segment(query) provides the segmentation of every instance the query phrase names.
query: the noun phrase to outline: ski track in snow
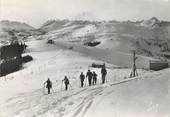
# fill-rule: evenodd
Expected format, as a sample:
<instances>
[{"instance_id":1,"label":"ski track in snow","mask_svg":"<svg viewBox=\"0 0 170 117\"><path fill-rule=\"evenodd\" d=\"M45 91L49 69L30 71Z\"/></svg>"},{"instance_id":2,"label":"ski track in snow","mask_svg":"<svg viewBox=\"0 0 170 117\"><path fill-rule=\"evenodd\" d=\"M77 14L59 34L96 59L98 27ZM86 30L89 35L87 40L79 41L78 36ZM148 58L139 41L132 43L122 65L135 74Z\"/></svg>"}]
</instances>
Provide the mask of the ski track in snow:
<instances>
[{"instance_id":1,"label":"ski track in snow","mask_svg":"<svg viewBox=\"0 0 170 117\"><path fill-rule=\"evenodd\" d=\"M87 87L81 89L75 92L72 92L77 89L75 89L71 90L68 95L66 94L65 96L59 97L57 96L59 95L63 95L60 93L67 93L65 92L60 92L58 91L53 93L49 95L43 95L42 93L42 89L39 89L35 91L30 93L26 93L20 94L14 97L8 99L5 103L0 106L2 106L6 107L6 109L10 111L7 112L13 112L11 110L15 108L16 107L20 107L16 109L18 110L13 111L16 113L11 113L11 115L18 115L20 114L29 112L29 110L34 110L38 111L36 113L32 113L30 116L42 115L52 109L58 110L59 117L65 115L62 113L65 113L66 109L64 106L59 105L64 102L68 102L70 101L74 103L72 96L73 97L83 98L79 102L76 107L71 110L73 110L75 111L73 115L72 116L74 117L79 116L83 117L88 110L92 104L95 97L102 93L103 90L111 86L117 85L131 81L140 78L134 78L132 79L126 79L119 82L115 82L115 83L101 85L99 84L95 86ZM83 94L83 97L81 97L81 94ZM76 103L76 101L78 99L74 99ZM31 104L29 103L33 103L33 105ZM66 104L67 106L70 104ZM36 109L38 106L38 110Z\"/></svg>"},{"instance_id":2,"label":"ski track in snow","mask_svg":"<svg viewBox=\"0 0 170 117\"><path fill-rule=\"evenodd\" d=\"M5 103L1 104L2 110L7 109L6 112L9 112L7 117L11 117L15 115L14 117L19 117L24 116L33 117L40 116L45 117L47 112L55 113L53 114L57 117L65 116L67 117L67 115L73 117L81 117L85 116L87 111L90 110L90 109L94 102L95 98L101 95L104 97L106 97L111 94L112 91L104 94L103 95L103 91L116 85L121 85L122 83L126 83L131 81L142 80L142 76L139 76L135 78L129 78L122 80L104 84L98 84L94 86L89 87L87 86L83 88L75 88L69 91L70 92L64 91L57 91L51 92L53 93L49 95L43 94L42 93L44 89L39 89L29 93L24 93L18 94L18 95L8 99ZM158 76L158 77L162 75L163 74L158 72L156 73L155 71L154 76ZM145 77L146 78L153 78L153 74L151 75L152 77L149 76L150 74Z\"/></svg>"},{"instance_id":3,"label":"ski track in snow","mask_svg":"<svg viewBox=\"0 0 170 117\"><path fill-rule=\"evenodd\" d=\"M5 103L1 104L1 107L7 109L6 112L12 112L7 115L11 116L15 115L16 117L19 116L19 117L23 115L23 116L27 115L28 117L37 116L45 116L45 114L52 110L55 110L55 115L57 112L58 117L64 116L68 114L70 112L74 111L74 113L70 116L75 117L79 117L79 116L83 117L90 108L93 103L95 99L98 95L102 95L102 92L109 87L110 87L138 79L141 79L140 75L139 77L135 78L131 78L125 79L118 81L117 80L111 83L103 84L105 85L99 84L95 86L87 87L80 89L75 88L68 93L69 92L64 91L62 92L58 90L49 95L43 95L44 89L45 88L35 90L35 91L28 93L22 93L8 99ZM73 106L71 105L77 105L70 110L67 106ZM157 76L161 75L159 74L161 73L156 73ZM108 92L105 96L109 95L109 93ZM34 113L32 113L32 110L34 110ZM76 101L79 100L78 102Z\"/></svg>"},{"instance_id":4,"label":"ski track in snow","mask_svg":"<svg viewBox=\"0 0 170 117\"><path fill-rule=\"evenodd\" d=\"M93 110L96 105L100 107L97 109L101 109L100 105L103 100L107 102L106 98L107 99L110 95L113 99L109 102L114 105L120 105L116 98L115 87L120 85L122 87L130 84L131 82L134 86L133 82L143 81L146 79L150 79L159 78L163 76L164 71L150 73L145 71L139 70L139 76L134 78L127 78L131 70L129 69L108 69L107 80L106 84L100 84L99 80L102 76L98 75L98 84L94 86L89 87L85 82L86 86L83 88L79 88L79 79L77 79L81 71L86 72L88 65L92 63L93 61L98 62L102 62L91 58L76 52L66 50L68 45L63 44L53 47L45 46L34 43L33 47L29 49L35 52L30 53L34 56L35 60L27 64L24 69L8 76L6 82L0 81L3 83L0 92L4 93L6 97L4 97L4 102L0 103L0 117L63 117L89 117L89 113ZM55 82L53 86L54 88L49 96L45 91L45 87L40 88L40 86L44 81L43 77L50 77ZM63 91L60 87L60 81L66 73L69 76L71 76L70 80L73 88L68 91ZM116 115L119 106L116 106L112 112ZM95 69L89 68L93 71L94 70L97 74L101 74L99 69ZM23 91L21 90L18 91L17 84L19 88L31 88ZM7 90L12 92L5 92L2 88L8 88ZM148 106L148 110L152 110L152 108ZM35 88L31 89L32 83ZM5 94L9 93L9 97ZM11 88L16 88L14 91ZM39 45L36 49L35 46ZM167 77L168 73L164 76ZM49 50L46 52L43 50ZM145 72L147 74L141 74ZM20 87L20 83L22 83ZM56 49L61 48L58 50ZM112 116L112 114L109 115Z\"/></svg>"},{"instance_id":5,"label":"ski track in snow","mask_svg":"<svg viewBox=\"0 0 170 117\"><path fill-rule=\"evenodd\" d=\"M73 116L74 117L78 116L82 111L81 117L82 116L83 117L84 115L88 110L89 109L90 109L91 104L92 106L93 100L95 97L96 96L102 92L103 90L103 88L101 87L99 87L91 90L93 91L89 93L91 94L85 95L87 96L83 98L81 102L76 108L77 109L73 109L76 110L76 111ZM84 107L84 111L83 109Z\"/></svg>"}]
</instances>

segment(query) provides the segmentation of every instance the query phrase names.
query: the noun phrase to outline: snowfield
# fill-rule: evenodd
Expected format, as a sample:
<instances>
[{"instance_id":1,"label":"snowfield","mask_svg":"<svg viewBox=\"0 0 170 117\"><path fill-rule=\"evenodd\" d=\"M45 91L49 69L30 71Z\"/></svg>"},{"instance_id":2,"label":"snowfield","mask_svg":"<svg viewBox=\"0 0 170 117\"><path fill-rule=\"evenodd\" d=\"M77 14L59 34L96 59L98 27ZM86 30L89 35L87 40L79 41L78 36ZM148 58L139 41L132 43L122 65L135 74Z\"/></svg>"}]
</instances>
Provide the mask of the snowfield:
<instances>
[{"instance_id":1,"label":"snowfield","mask_svg":"<svg viewBox=\"0 0 170 117\"><path fill-rule=\"evenodd\" d=\"M77 30L73 33L72 34L73 37L82 37L91 33L95 33L96 31L96 26L94 25L88 25L84 27L79 29L80 30Z\"/></svg>"},{"instance_id":2,"label":"snowfield","mask_svg":"<svg viewBox=\"0 0 170 117\"><path fill-rule=\"evenodd\" d=\"M45 43L48 41L44 40L37 40L33 42L34 43L29 45L33 46L34 50L32 50L30 47L30 51L37 51L41 52L43 51L47 51L55 49L59 49L68 50L71 46L72 50L72 51L80 53L84 55L85 56L95 59L107 62L108 63L118 66L125 67L130 67L132 66L131 61L132 63L132 50L131 53L129 53L124 52L116 51L113 49L108 49L95 47L90 47L84 46L80 44L71 43L64 40L57 40L55 44L53 45L49 45ZM149 60L153 60L153 58L142 56L141 55L137 55L138 58L136 62L137 62L137 68L140 68L149 69Z\"/></svg>"},{"instance_id":3,"label":"snowfield","mask_svg":"<svg viewBox=\"0 0 170 117\"><path fill-rule=\"evenodd\" d=\"M128 68L116 69L117 66L130 66L130 62L132 58L130 58L131 54L126 54L124 53L111 51L107 52L105 49L85 47L78 44L74 44L59 40L60 41L55 41L55 44L46 44L46 40L34 40L27 42L28 46L27 54L33 56L34 60L24 65L24 69L0 78L0 117L105 117L103 116L112 117L170 117L170 69L166 69L158 72L147 71L142 69L138 69L139 76L134 78L129 78L130 71L132 70ZM98 75L97 85L89 87L86 80L85 88L80 88L80 83L79 78L80 72L86 73L88 69L95 71ZM106 84L101 84L101 80L100 69L88 67L94 62L101 63L106 63L108 72L106 80ZM49 96L43 84L48 78L50 78L53 83L52 93ZM71 84L68 91L64 91L64 86L61 81L66 74L69 77ZM139 56L140 65L145 65L146 60L150 60ZM73 50L68 48L73 47Z\"/></svg>"}]
</instances>

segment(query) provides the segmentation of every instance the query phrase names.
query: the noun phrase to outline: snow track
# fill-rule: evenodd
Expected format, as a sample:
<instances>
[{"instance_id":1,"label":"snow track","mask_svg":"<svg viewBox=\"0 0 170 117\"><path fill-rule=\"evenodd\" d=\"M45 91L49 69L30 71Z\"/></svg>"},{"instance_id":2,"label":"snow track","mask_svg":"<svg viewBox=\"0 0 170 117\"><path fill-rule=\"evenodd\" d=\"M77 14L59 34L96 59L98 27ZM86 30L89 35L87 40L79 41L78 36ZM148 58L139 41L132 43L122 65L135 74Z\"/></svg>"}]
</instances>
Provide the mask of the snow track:
<instances>
[{"instance_id":1,"label":"snow track","mask_svg":"<svg viewBox=\"0 0 170 117\"><path fill-rule=\"evenodd\" d=\"M43 92L42 88L28 93L22 93L8 99L5 103L1 104L0 109L0 113L2 117L47 117L45 116L52 117L62 117L60 116L69 117L92 117L89 115L93 115L91 112L93 109L97 107L97 108L101 107L96 105L101 105L103 101L107 102L107 98L110 96L112 97L114 94L118 96L117 94L118 90L115 92L117 86L120 87L132 84L136 82L145 81L145 79L150 79L148 80L154 79L152 78L156 76L158 77L162 77L163 73L161 72L156 72L154 73L150 73L143 76L141 76L134 78L130 78L124 79L110 83L102 84L98 84L94 86L89 87L87 86L83 88L75 88L71 90L67 91L54 90L50 95L43 94ZM116 101L118 99L113 97L112 101ZM117 102L113 102L115 103L119 103L119 101ZM99 116L104 116L104 114ZM112 116L110 115L108 114L108 116ZM56 86L55 84L54 87ZM8 113L3 113L6 112ZM118 112L113 112L116 113Z\"/></svg>"},{"instance_id":2,"label":"snow track","mask_svg":"<svg viewBox=\"0 0 170 117\"><path fill-rule=\"evenodd\" d=\"M163 117L170 115L169 110L170 106L170 98L169 91L170 93L169 69L157 72L151 72L139 69L138 72L139 76L134 78L128 78L128 77L132 69L112 69L116 65L109 64L104 61L99 61L98 57L100 54L100 49L95 49L80 47L80 45L74 46L73 50L68 50L68 46L69 47L73 45L71 44L60 42L55 45L51 46L48 45L44 46L44 41L35 43L29 48L30 52L34 59L35 60L24 65L24 69L20 71L10 74L6 76L6 80L2 79L0 81L0 117L101 117L105 116L110 117ZM88 69L94 71L98 74L98 78L97 85L93 86L87 86L87 81L85 88L80 88L79 79L80 72L86 73ZM87 67L93 62L97 62L101 63L104 62L109 65L110 69L108 69L107 80L106 84L101 84L101 78L100 69L92 68ZM64 77L64 75L70 76L69 77L72 87L69 91L63 91L64 85L62 87L61 81ZM49 77L53 83L53 89L51 94L47 96L47 92L43 84L45 80ZM97 53L98 55L94 55L93 53Z\"/></svg>"},{"instance_id":3,"label":"snow track","mask_svg":"<svg viewBox=\"0 0 170 117\"><path fill-rule=\"evenodd\" d=\"M15 115L15 117L26 116L30 117L35 116L43 116L45 117L48 112L50 111L50 113L54 113L56 114L54 115L59 117L64 115L68 116L77 117L81 117L85 116L86 112L91 108L96 99L95 98L101 96L104 90L113 86L128 82L140 78L136 77L138 78L132 78L119 81L108 84L99 84L95 86L88 87L82 88L78 88L65 92L67 91L53 91L52 94L48 95L44 95L42 89L35 90L34 92L18 94L17 96L10 98L3 104L0 105L3 107L7 107L0 110L4 110L9 113L7 115L13 117L11 116ZM106 94L104 95L106 96L110 94L110 93Z\"/></svg>"},{"instance_id":4,"label":"snow track","mask_svg":"<svg viewBox=\"0 0 170 117\"><path fill-rule=\"evenodd\" d=\"M68 91L70 92L62 91L56 91L49 95L43 94L43 90L41 89L35 90L34 92L18 94L18 95L8 99L5 103L1 104L1 107L6 107L0 110L4 110L4 112L8 112L8 116L13 116L13 115L17 116L21 116L21 115L25 116L26 115L30 117L39 115L37 116L43 115L43 114L48 112L48 111L53 109L58 110L59 116L61 116L65 109L64 107L70 105L72 103L77 101L75 100L79 100L80 97L82 97L80 102L76 104L77 106L72 110L76 110L73 116L82 116L85 114L92 104L95 97L101 93L104 89L103 85L96 85L98 86L87 87L80 89L75 89ZM33 111L31 110L34 110L34 113L29 113ZM64 102L69 102L69 104L68 104ZM62 106L63 104L64 106L63 108ZM73 98L76 97L76 99Z\"/></svg>"}]
</instances>

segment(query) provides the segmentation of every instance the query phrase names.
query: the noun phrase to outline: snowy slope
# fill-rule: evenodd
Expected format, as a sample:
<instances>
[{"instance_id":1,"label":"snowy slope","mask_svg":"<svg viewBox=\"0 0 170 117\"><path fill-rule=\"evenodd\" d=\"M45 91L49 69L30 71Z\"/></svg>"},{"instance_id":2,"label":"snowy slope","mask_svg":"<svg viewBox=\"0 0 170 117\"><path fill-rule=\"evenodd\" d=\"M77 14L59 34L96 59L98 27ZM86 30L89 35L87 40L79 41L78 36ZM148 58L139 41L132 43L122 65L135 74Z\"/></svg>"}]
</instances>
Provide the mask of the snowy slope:
<instances>
[{"instance_id":1,"label":"snowy slope","mask_svg":"<svg viewBox=\"0 0 170 117\"><path fill-rule=\"evenodd\" d=\"M170 100L169 93L169 69L163 71L157 72L150 72L138 69L139 77L132 79L128 79L131 69L112 69L116 65L105 63L108 68L107 83L104 85L100 84L101 80L100 69L90 68L89 65L93 62L97 62L101 63L106 61L102 60L99 60L97 55L91 56L93 55L89 53L96 53L100 50L89 48L83 47L80 45L74 46L75 49L72 50L68 49L70 43L59 41L54 45L48 44L41 40L37 41L34 40L27 43L29 46L27 54L34 56L34 61L31 62L24 65L24 69L8 75L5 77L1 77L0 84L0 117L62 117L60 116L69 117L82 117L80 116L88 117L92 117L97 116L102 117L107 115L109 117L115 116L120 117L128 116L130 117L134 117L138 116L138 114L142 117L154 117L156 116L161 117L169 115L169 104ZM80 72L83 71L84 73L89 69L90 69L98 74L98 82L96 86L88 87L86 81L86 87L80 89L79 78ZM52 80L53 84L53 89L52 94L48 95L46 90L44 88L43 83L48 77ZM65 75L68 75L71 83L72 89L70 86L68 91L64 91L63 92L64 88L61 82Z\"/></svg>"},{"instance_id":2,"label":"snowy slope","mask_svg":"<svg viewBox=\"0 0 170 117\"><path fill-rule=\"evenodd\" d=\"M81 88L75 87L71 90L67 92L63 91L61 93L60 88L54 90L54 92L50 95L42 95L43 89L39 89L29 93L25 93L19 94L17 96L9 98L6 103L1 104L1 116L10 116L21 117L25 116L29 117L33 116L40 117L62 117L60 116L69 117L82 117L80 116L88 117L92 117L97 116L101 117L106 116L111 117L115 116L120 117L128 116L126 117L137 117L135 116L144 117L162 117L169 116L169 103L170 99L169 94L169 73L166 73L170 70L166 70L159 73L149 74L142 76L138 79L125 82L117 83L112 82L106 85L100 85L89 87Z\"/></svg>"},{"instance_id":3,"label":"snowy slope","mask_svg":"<svg viewBox=\"0 0 170 117\"><path fill-rule=\"evenodd\" d=\"M38 35L42 34L41 30L38 30L31 26L25 23L20 22L16 21L13 21L4 20L0 21L0 43L4 44L4 43L9 41L10 39L11 41L11 35L7 32L11 31L14 32L18 39L22 39L34 35Z\"/></svg>"},{"instance_id":4,"label":"snowy slope","mask_svg":"<svg viewBox=\"0 0 170 117\"><path fill-rule=\"evenodd\" d=\"M88 42L95 41L100 42L101 43L95 47L97 47L101 49L105 49L111 51L113 51L111 50L128 53L132 52L130 51L134 49L135 49L138 54L140 55L158 58L159 54L162 53L162 45L166 43L170 46L170 33L169 26L170 28L169 22L160 21L160 20L155 17L153 17L153 18L139 22L130 22L132 21L124 22L109 22L105 21L105 22L94 21L72 20L74 21L66 20L50 20L44 23L39 29L34 32L39 31L38 34L42 31L44 35L35 37L33 38L40 39L41 39L63 40L78 44L82 44L82 45ZM9 35L4 32L0 32L0 39L3 40L10 37L7 36ZM35 34L32 32L28 32L29 35L31 35L30 37ZM23 25L25 26L26 25L21 23L17 27L19 28L21 24ZM168 52L170 51L166 50L164 50ZM47 32L46 34L44 33Z\"/></svg>"},{"instance_id":5,"label":"snowy slope","mask_svg":"<svg viewBox=\"0 0 170 117\"><path fill-rule=\"evenodd\" d=\"M56 43L51 45L47 44L46 45L46 40L41 40L39 41L33 41L34 43L30 45L33 46L34 46L34 49L35 50L32 50L33 48L30 48L29 51L42 51L40 52L44 51L56 49L63 48L61 49L67 50L71 47L73 47L72 51L80 53L84 55L85 56L92 58L96 60L101 60L109 63L112 64L123 67L131 67L132 65L132 53L119 52L119 51L105 49L89 47L81 45L82 44L78 44L67 42L62 40L58 40L54 42ZM138 55L137 63L137 68L143 68L148 69L149 67L149 60L153 60L152 58L148 57L146 57ZM35 47L39 47L37 48L35 48Z\"/></svg>"},{"instance_id":6,"label":"snowy slope","mask_svg":"<svg viewBox=\"0 0 170 117\"><path fill-rule=\"evenodd\" d=\"M94 25L88 25L84 27L79 29L80 30L77 30L74 32L72 34L73 37L82 37L91 33L92 33L92 34L96 32L96 26Z\"/></svg>"},{"instance_id":7,"label":"snowy slope","mask_svg":"<svg viewBox=\"0 0 170 117\"><path fill-rule=\"evenodd\" d=\"M16 72L0 78L0 117L78 117L101 117L105 116L110 117L166 117L170 116L170 111L169 78L170 74L168 69L162 71L156 72L147 71L142 69L138 69L139 76L134 78L129 78L129 74L131 73L132 59L132 55L131 50L135 48L144 49L154 51L159 51L158 47L152 45L156 41L151 39L155 34L160 35L159 37L164 40L163 36L168 37L169 34L164 35L164 26L154 30L150 28L137 25L133 23L107 22L90 22L82 21L62 22L58 28L58 22L54 21L50 21L43 25L43 29L50 31L44 35L35 37L31 36L26 43L28 46L26 53L33 56L34 60L25 64L22 70ZM79 76L81 71L82 72L86 73L88 69L95 71L98 75L98 81L96 86L87 87L87 80L85 88L80 88ZM108 71L107 78L107 83L103 85L101 83L101 78L100 69L88 67L94 62L99 63L105 63ZM137 68L149 68L149 60L154 58L138 55L137 64ZM49 77L53 83L53 87L52 94L48 95L43 83L47 80ZM64 91L64 87L61 80L63 79L65 75L69 76L71 84L68 91ZM88 41L99 41L102 43L95 47L89 47L82 44ZM54 44L47 44L47 40L51 39L54 40ZM120 69L116 68L119 66L123 67ZM139 40L139 45L135 42ZM151 46L146 43L151 42Z\"/></svg>"},{"instance_id":8,"label":"snowy slope","mask_svg":"<svg viewBox=\"0 0 170 117\"><path fill-rule=\"evenodd\" d=\"M73 43L77 43L84 44L88 42L95 41L102 42L96 47L103 49L113 50L128 53L132 50L134 49L136 50L138 54L151 57L156 57L157 53L161 53L161 46L163 43L167 43L169 47L170 45L170 37L169 27L168 23L164 25L163 21L160 21L155 17L152 18L139 23L133 22L105 22L80 21L59 20L46 23L44 24L50 24L48 25L42 26L42 30L44 30L47 28L48 33L41 38L43 39L47 39L45 38L56 40L65 40ZM56 26L59 25L61 26Z\"/></svg>"},{"instance_id":9,"label":"snowy slope","mask_svg":"<svg viewBox=\"0 0 170 117\"><path fill-rule=\"evenodd\" d=\"M20 30L31 30L35 29L31 26L25 23L23 23L15 21L2 20L1 22L0 20L0 30L7 29L5 30L9 29Z\"/></svg>"},{"instance_id":10,"label":"snowy slope","mask_svg":"<svg viewBox=\"0 0 170 117\"><path fill-rule=\"evenodd\" d=\"M149 27L153 27L160 23L160 22L156 17L152 17L152 18L148 20L144 20L141 24L143 26Z\"/></svg>"}]
</instances>

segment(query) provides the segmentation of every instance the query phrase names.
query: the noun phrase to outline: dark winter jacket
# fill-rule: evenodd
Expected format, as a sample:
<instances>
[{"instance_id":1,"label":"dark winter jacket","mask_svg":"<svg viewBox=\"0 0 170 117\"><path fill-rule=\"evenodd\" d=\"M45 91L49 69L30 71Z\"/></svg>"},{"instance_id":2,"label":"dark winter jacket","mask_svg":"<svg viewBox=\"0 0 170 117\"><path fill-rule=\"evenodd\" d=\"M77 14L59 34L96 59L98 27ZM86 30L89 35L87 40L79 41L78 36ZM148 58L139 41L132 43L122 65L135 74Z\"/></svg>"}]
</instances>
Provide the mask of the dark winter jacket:
<instances>
[{"instance_id":1,"label":"dark winter jacket","mask_svg":"<svg viewBox=\"0 0 170 117\"><path fill-rule=\"evenodd\" d=\"M47 83L46 88L52 88L52 83L49 79L45 82Z\"/></svg>"},{"instance_id":2,"label":"dark winter jacket","mask_svg":"<svg viewBox=\"0 0 170 117\"><path fill-rule=\"evenodd\" d=\"M85 77L84 74L81 74L80 76L80 80L83 81L84 81Z\"/></svg>"},{"instance_id":3,"label":"dark winter jacket","mask_svg":"<svg viewBox=\"0 0 170 117\"><path fill-rule=\"evenodd\" d=\"M101 69L101 74L106 75L107 74L107 70L104 68Z\"/></svg>"},{"instance_id":4,"label":"dark winter jacket","mask_svg":"<svg viewBox=\"0 0 170 117\"><path fill-rule=\"evenodd\" d=\"M65 84L69 84L69 80L66 76L63 81L64 81Z\"/></svg>"},{"instance_id":5,"label":"dark winter jacket","mask_svg":"<svg viewBox=\"0 0 170 117\"><path fill-rule=\"evenodd\" d=\"M92 78L93 74L91 71L88 71L86 75L86 77L91 78Z\"/></svg>"},{"instance_id":6,"label":"dark winter jacket","mask_svg":"<svg viewBox=\"0 0 170 117\"><path fill-rule=\"evenodd\" d=\"M97 78L97 75L94 71L93 74L93 78Z\"/></svg>"}]
</instances>

